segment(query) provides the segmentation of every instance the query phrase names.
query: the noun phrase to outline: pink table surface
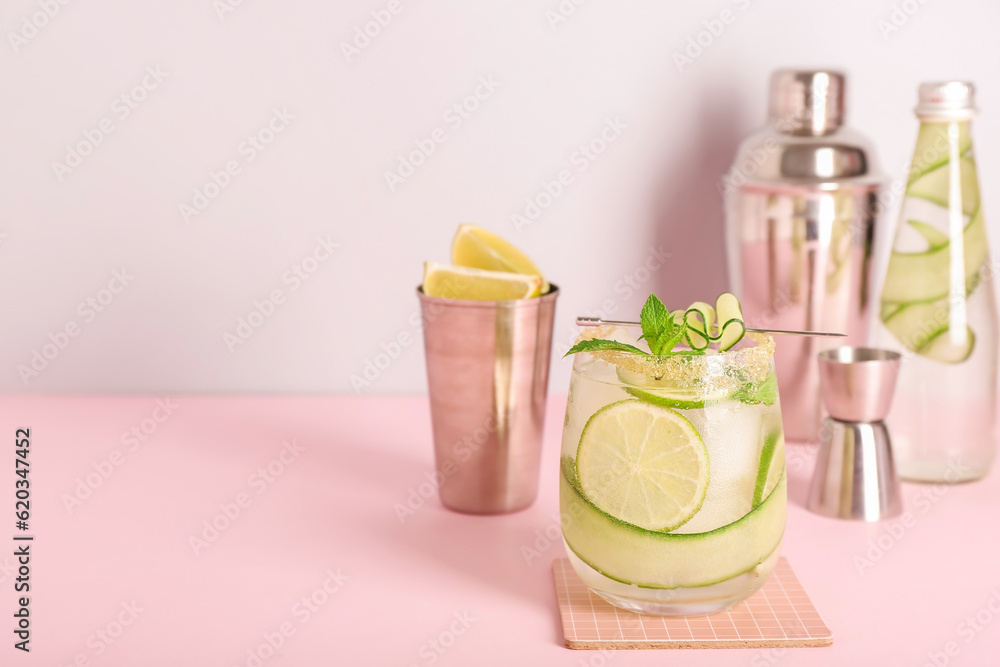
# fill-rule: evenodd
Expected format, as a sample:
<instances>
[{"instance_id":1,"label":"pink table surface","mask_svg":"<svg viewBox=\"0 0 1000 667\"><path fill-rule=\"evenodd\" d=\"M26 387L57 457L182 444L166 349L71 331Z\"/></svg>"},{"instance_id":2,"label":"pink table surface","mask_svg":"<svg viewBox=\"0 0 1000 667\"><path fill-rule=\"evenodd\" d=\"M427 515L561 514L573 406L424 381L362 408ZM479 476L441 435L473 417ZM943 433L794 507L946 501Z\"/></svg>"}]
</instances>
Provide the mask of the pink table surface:
<instances>
[{"instance_id":1,"label":"pink table surface","mask_svg":"<svg viewBox=\"0 0 1000 667\"><path fill-rule=\"evenodd\" d=\"M563 648L550 561L564 554L558 537L557 464L564 398L550 399L540 497L530 510L499 517L464 516L444 510L434 495L425 500L419 494L433 463L426 397L178 397L167 414L153 397L85 398L7 397L0 415L9 449L0 495L6 526L0 534L0 604L3 665L208 665L752 665L996 665L1000 660L1000 485L997 473L982 482L953 487L903 486L910 519L872 525L819 518L801 508L813 457L806 445L789 448L790 502L784 552L836 638L832 647L798 649L581 652ZM31 603L32 635L30 655L13 649L14 571L14 429L31 427L32 519ZM401 520L396 511L413 493L415 511ZM206 520L221 528L203 535ZM135 427L144 440L125 435Z\"/></svg>"}]
</instances>

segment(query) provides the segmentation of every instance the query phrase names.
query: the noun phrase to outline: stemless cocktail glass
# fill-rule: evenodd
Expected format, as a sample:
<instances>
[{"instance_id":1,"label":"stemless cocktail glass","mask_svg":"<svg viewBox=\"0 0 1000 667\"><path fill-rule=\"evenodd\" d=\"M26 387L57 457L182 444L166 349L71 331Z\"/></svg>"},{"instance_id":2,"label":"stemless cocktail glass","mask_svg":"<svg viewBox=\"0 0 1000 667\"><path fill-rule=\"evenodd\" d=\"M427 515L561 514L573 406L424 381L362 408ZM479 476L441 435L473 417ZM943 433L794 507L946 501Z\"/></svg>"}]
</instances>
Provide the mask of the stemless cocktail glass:
<instances>
[{"instance_id":1,"label":"stemless cocktail glass","mask_svg":"<svg viewBox=\"0 0 1000 667\"><path fill-rule=\"evenodd\" d=\"M775 567L784 531L787 502L783 432L773 362L774 340L764 334L749 333L736 347L725 352L647 356L629 352L600 350L575 355L563 436L560 487L562 531L570 562L587 587L614 605L641 613L682 616L712 614L732 607L759 589ZM635 334L622 327L586 331L581 337L635 341Z\"/></svg>"}]
</instances>

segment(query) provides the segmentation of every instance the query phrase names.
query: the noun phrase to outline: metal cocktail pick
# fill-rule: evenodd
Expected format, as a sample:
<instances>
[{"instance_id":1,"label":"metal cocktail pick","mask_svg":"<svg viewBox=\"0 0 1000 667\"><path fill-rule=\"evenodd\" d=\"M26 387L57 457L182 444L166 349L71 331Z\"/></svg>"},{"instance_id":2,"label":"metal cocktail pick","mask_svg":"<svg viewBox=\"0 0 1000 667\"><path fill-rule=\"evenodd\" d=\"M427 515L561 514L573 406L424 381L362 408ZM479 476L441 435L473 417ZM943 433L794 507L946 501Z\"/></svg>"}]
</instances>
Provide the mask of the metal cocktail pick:
<instances>
[{"instance_id":1,"label":"metal cocktail pick","mask_svg":"<svg viewBox=\"0 0 1000 667\"><path fill-rule=\"evenodd\" d=\"M847 334L842 333L826 332L771 329L748 328L744 329L749 332L783 335L807 336L820 337L846 337ZM576 322L577 326L593 326L610 325L638 327L642 325L638 322L606 320L600 318L588 317L577 317Z\"/></svg>"},{"instance_id":2,"label":"metal cocktail pick","mask_svg":"<svg viewBox=\"0 0 1000 667\"><path fill-rule=\"evenodd\" d=\"M830 517L876 521L901 514L902 509L899 482L895 471L889 434L884 422L890 408L900 363L900 355L895 352L871 348L841 347L822 352L818 355L821 395L830 416L823 420L820 433L820 446L811 484L807 506L811 511Z\"/></svg>"}]
</instances>

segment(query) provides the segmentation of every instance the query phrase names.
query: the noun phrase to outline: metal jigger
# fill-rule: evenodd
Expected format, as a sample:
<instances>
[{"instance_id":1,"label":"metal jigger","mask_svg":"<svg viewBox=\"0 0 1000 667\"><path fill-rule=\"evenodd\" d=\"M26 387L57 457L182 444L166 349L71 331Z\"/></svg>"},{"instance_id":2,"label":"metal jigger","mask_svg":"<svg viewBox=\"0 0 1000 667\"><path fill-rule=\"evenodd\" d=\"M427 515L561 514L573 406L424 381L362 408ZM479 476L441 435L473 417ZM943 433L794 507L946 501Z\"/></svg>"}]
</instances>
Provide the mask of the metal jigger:
<instances>
[{"instance_id":1,"label":"metal jigger","mask_svg":"<svg viewBox=\"0 0 1000 667\"><path fill-rule=\"evenodd\" d=\"M902 510L899 482L894 465L889 435L884 420L890 408L898 373L900 354L886 350L845 346L821 352L818 356L821 395L830 417L824 419L821 429L821 440L807 505L810 510L819 514L837 518L876 521L898 515Z\"/></svg>"}]
</instances>

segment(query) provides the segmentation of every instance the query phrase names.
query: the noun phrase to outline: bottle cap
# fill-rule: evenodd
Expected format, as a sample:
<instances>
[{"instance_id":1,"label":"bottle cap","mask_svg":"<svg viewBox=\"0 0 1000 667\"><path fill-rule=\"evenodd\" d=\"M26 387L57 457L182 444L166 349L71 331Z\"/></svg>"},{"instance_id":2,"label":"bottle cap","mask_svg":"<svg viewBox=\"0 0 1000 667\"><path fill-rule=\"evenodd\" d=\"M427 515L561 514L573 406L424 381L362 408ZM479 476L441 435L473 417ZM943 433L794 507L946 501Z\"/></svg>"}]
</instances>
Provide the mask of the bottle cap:
<instances>
[{"instance_id":1,"label":"bottle cap","mask_svg":"<svg viewBox=\"0 0 1000 667\"><path fill-rule=\"evenodd\" d=\"M974 86L971 82L951 81L945 82L925 82L920 85L918 91L918 104L914 112L922 118L939 118L945 120L966 120L972 117L976 111L974 104Z\"/></svg>"},{"instance_id":2,"label":"bottle cap","mask_svg":"<svg viewBox=\"0 0 1000 667\"><path fill-rule=\"evenodd\" d=\"M772 75L770 85L769 115L771 124L784 134L818 136L832 133L842 125L844 118L844 74L830 70L777 70Z\"/></svg>"}]
</instances>

